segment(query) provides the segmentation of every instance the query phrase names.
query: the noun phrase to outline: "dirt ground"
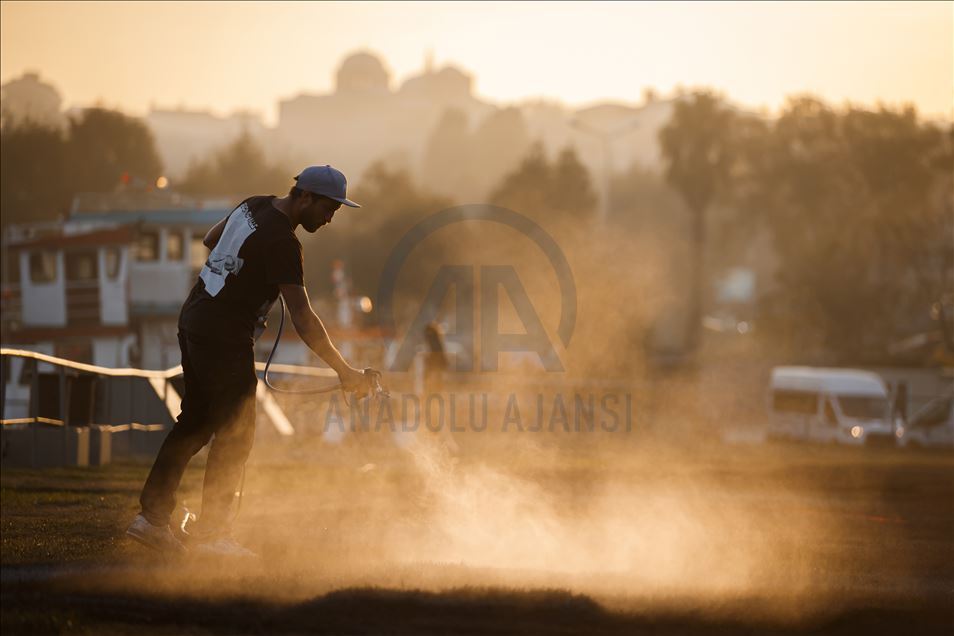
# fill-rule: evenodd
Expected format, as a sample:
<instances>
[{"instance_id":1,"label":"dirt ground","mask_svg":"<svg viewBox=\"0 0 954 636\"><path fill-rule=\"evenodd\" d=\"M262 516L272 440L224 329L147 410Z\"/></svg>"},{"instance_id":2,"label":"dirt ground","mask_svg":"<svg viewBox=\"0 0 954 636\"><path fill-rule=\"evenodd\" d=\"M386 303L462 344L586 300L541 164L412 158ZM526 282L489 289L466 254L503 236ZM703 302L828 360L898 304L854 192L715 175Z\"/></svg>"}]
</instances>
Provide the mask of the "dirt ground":
<instances>
[{"instance_id":1,"label":"dirt ground","mask_svg":"<svg viewBox=\"0 0 954 636\"><path fill-rule=\"evenodd\" d=\"M728 446L707 441L690 447L610 437L599 439L484 438L464 441L454 453L439 439L392 440L378 435L331 446L318 440L263 444L251 458L235 536L261 555L260 559L240 561L159 558L126 540L121 533L137 510L137 496L149 463L123 463L97 469L2 470L2 633L159 634L395 633L828 634L951 633L954 625L954 455L788 445ZM180 502L198 508L202 457L191 465L180 490Z\"/></svg>"}]
</instances>

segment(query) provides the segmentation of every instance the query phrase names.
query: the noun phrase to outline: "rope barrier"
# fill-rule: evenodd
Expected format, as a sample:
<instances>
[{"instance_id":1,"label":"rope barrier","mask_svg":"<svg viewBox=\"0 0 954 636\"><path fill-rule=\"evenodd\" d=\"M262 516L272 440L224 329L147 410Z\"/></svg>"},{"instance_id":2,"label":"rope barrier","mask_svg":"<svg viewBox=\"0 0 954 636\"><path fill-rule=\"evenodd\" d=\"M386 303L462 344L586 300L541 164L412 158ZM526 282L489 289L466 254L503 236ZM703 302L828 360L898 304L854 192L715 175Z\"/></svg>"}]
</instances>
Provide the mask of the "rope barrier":
<instances>
[{"instance_id":1,"label":"rope barrier","mask_svg":"<svg viewBox=\"0 0 954 636\"><path fill-rule=\"evenodd\" d=\"M169 379L182 374L181 364L165 370L149 370L133 368L113 368L77 362L32 351L9 348L0 348L0 355L31 359L80 371L115 377L131 377L165 379ZM313 377L337 378L337 374L331 369L308 367L295 365L272 363L269 367L271 372ZM264 371L267 363L255 362L255 368L259 371Z\"/></svg>"},{"instance_id":2,"label":"rope barrier","mask_svg":"<svg viewBox=\"0 0 954 636\"><path fill-rule=\"evenodd\" d=\"M166 426L162 424L143 424L136 422L132 423L119 425L97 424L83 424L84 427L94 428L113 433L123 432L132 430L151 432L166 430ZM15 418L0 420L0 426L11 426L33 424L37 423L55 426L63 426L62 420L42 417Z\"/></svg>"},{"instance_id":3,"label":"rope barrier","mask_svg":"<svg viewBox=\"0 0 954 636\"><path fill-rule=\"evenodd\" d=\"M5 426L39 423L57 426L63 426L64 422L58 419L43 417L28 417L24 418L20 418L4 419L0 420L0 425Z\"/></svg>"},{"instance_id":4,"label":"rope barrier","mask_svg":"<svg viewBox=\"0 0 954 636\"><path fill-rule=\"evenodd\" d=\"M69 360L33 351L10 348L0 348L0 355L34 360L67 369L114 378L140 378L148 381L156 395L163 401L172 419L175 420L180 397L173 387L167 383L171 379L182 374L182 365L163 370L148 370L132 368L111 368ZM272 364L255 362L256 371L265 372L267 368L270 372L314 378L337 378L337 374L331 369L308 367L286 364ZM256 391L268 418L282 436L294 434L294 429L278 405L271 396L261 391ZM0 427L41 423L57 426L63 426L63 422L58 419L39 417L0 419ZM93 425L112 432L121 432L129 430L154 431L164 430L163 424L148 424L132 423L120 425Z\"/></svg>"}]
</instances>

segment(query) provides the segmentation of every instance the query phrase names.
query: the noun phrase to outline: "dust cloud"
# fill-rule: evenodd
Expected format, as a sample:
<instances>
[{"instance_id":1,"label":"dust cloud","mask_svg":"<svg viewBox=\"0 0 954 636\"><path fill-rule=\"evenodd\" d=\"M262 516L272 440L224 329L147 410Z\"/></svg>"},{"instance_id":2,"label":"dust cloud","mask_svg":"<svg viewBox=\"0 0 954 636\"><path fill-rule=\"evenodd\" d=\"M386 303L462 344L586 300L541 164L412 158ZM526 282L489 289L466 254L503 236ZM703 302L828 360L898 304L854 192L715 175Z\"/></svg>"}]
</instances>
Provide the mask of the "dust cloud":
<instances>
[{"instance_id":1,"label":"dust cloud","mask_svg":"<svg viewBox=\"0 0 954 636\"><path fill-rule=\"evenodd\" d=\"M791 457L792 450L770 446L732 446L722 443L723 432L760 420L763 364L756 354L748 373L729 367L723 351L701 352L707 371L661 372L650 367L639 341L672 301L674 244L630 235L575 235L572 225L552 229L573 268L581 308L572 346L560 352L567 368L561 375L502 364L499 374L466 374L449 381L448 393L486 392L491 396L487 429L434 433L419 424L414 432L394 430L349 431L330 442L326 435L328 398L279 396L280 403L300 432L289 441L261 431L249 465L241 513L234 525L234 536L262 556L254 562L188 561L119 576L108 584L128 586L143 576L157 593L211 597L234 596L294 602L342 588L363 587L440 591L464 588L561 589L588 595L613 608L632 609L644 605L711 609L743 602L747 616L791 617L829 608L845 583L831 566L840 546L866 541L869 532L890 543L891 528L851 525L843 504L827 495L830 484ZM538 250L526 248L509 228L483 228L442 238L445 250L464 263L513 263L552 340L560 305L552 272ZM564 394L569 405L578 392L626 393L633 401L632 429L501 430L507 396L518 396L528 411L536 393L552 406L554 394ZM388 375L395 403L412 388L408 373ZM501 332L520 326L501 302ZM183 495L196 505L198 492ZM677 336L681 327L663 322Z\"/></svg>"},{"instance_id":2,"label":"dust cloud","mask_svg":"<svg viewBox=\"0 0 954 636\"><path fill-rule=\"evenodd\" d=\"M745 603L746 615L787 619L829 609L842 582L827 571L830 550L852 532L826 504L802 484L776 473L783 465L771 452L743 450L737 460L749 465L734 471L735 458L719 451L709 457L649 442L644 446L606 436L575 450L576 440L521 439L499 433L473 440L458 434L461 451L452 451L444 437L426 431L400 439L389 433L350 433L338 447L316 442L262 448L250 465L242 509L234 525L235 536L262 556L259 560L243 562L186 559L186 563L158 564L96 584L127 587L144 578L156 594L209 598L242 597L294 603L342 588L415 589L438 592L466 588L559 589L588 595L610 608L629 610L647 605L718 611L727 604Z\"/></svg>"}]
</instances>

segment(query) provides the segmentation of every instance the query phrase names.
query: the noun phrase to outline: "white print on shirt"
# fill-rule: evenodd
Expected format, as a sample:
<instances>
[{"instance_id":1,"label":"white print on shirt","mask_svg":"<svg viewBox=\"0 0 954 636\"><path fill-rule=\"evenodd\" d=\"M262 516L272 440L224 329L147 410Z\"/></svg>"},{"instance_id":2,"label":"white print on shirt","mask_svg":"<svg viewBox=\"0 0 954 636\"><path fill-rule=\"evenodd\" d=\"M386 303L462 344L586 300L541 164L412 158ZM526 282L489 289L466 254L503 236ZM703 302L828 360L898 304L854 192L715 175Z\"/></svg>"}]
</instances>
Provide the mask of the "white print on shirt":
<instances>
[{"instance_id":1,"label":"white print on shirt","mask_svg":"<svg viewBox=\"0 0 954 636\"><path fill-rule=\"evenodd\" d=\"M206 292L215 297L225 285L226 279L229 274L238 275L244 262L238 255L241 248L245 241L258 227L247 204L243 203L231 213L221 236L215 247L212 251L199 275L205 285Z\"/></svg>"}]
</instances>

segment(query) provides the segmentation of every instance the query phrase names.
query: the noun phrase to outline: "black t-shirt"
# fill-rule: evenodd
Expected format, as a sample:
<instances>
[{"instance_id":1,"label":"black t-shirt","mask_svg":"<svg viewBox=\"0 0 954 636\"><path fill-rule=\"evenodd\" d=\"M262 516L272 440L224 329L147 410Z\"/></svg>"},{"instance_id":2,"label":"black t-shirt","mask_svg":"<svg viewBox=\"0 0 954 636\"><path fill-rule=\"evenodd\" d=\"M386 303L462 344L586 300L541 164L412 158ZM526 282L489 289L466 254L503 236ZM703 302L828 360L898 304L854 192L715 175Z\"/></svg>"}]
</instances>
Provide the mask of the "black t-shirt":
<instances>
[{"instance_id":1,"label":"black t-shirt","mask_svg":"<svg viewBox=\"0 0 954 636\"><path fill-rule=\"evenodd\" d=\"M277 298L280 284L303 285L303 266L302 247L287 216L273 206L274 196L256 196L245 200L230 213L221 237L200 272L199 277L179 315L179 329L191 335L218 340L251 343L258 318L265 316Z\"/></svg>"}]
</instances>

